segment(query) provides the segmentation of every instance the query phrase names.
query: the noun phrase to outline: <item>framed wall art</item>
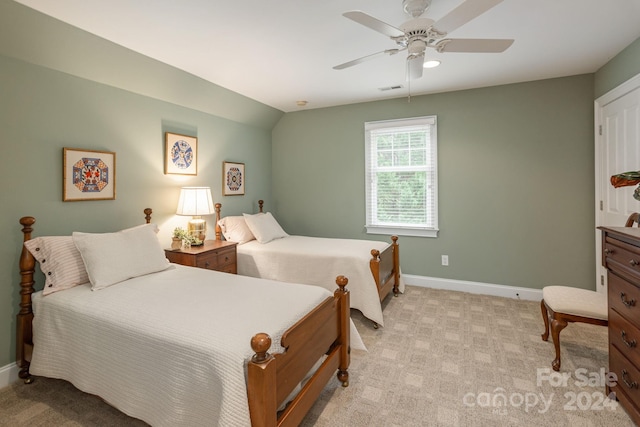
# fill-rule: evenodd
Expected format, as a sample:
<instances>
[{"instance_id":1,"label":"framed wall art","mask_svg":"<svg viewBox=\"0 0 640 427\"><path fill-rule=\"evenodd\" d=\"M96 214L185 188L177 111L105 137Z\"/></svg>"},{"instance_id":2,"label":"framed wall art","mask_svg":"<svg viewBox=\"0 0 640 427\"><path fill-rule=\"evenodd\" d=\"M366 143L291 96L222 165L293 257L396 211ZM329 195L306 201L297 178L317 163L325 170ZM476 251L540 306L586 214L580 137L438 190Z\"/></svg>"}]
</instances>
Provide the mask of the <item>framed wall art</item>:
<instances>
[{"instance_id":1,"label":"framed wall art","mask_svg":"<svg viewBox=\"0 0 640 427\"><path fill-rule=\"evenodd\" d=\"M197 175L197 138L189 136L166 132L165 135L165 174Z\"/></svg>"},{"instance_id":2,"label":"framed wall art","mask_svg":"<svg viewBox=\"0 0 640 427\"><path fill-rule=\"evenodd\" d=\"M223 195L245 195L245 167L244 163L225 162L223 164L223 175L222 179L223 187Z\"/></svg>"},{"instance_id":3,"label":"framed wall art","mask_svg":"<svg viewBox=\"0 0 640 427\"><path fill-rule=\"evenodd\" d=\"M115 164L116 152L109 152L68 148L64 147L63 152L63 201L113 200L116 195L116 168Z\"/></svg>"}]
</instances>

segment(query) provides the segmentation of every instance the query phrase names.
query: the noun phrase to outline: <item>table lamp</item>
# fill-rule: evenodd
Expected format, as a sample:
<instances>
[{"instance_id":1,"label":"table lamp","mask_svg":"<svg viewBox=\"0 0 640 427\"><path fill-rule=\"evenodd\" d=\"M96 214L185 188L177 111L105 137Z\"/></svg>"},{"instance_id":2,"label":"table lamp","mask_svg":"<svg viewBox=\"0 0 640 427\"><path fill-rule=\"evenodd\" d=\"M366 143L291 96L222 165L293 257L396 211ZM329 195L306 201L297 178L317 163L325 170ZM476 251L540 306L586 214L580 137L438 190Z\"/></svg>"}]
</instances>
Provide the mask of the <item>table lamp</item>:
<instances>
[{"instance_id":1,"label":"table lamp","mask_svg":"<svg viewBox=\"0 0 640 427\"><path fill-rule=\"evenodd\" d=\"M210 215L214 213L214 207L210 187L183 187L181 190L176 214L181 215L190 216L194 217L188 223L188 231L190 235L199 239L203 244L206 237L206 221L201 217L204 215Z\"/></svg>"}]
</instances>

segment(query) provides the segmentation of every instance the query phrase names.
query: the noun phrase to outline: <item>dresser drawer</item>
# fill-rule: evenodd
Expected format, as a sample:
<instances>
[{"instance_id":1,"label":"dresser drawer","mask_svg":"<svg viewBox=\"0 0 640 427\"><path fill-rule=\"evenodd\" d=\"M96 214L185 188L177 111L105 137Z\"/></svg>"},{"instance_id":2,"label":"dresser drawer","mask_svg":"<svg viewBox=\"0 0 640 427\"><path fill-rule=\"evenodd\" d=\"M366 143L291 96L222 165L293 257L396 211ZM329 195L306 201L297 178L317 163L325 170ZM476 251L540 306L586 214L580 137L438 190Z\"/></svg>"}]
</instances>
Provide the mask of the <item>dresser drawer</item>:
<instances>
[{"instance_id":1,"label":"dresser drawer","mask_svg":"<svg viewBox=\"0 0 640 427\"><path fill-rule=\"evenodd\" d=\"M640 327L640 288L614 273L608 272L608 302L610 311L615 310L636 326Z\"/></svg>"},{"instance_id":2,"label":"dresser drawer","mask_svg":"<svg viewBox=\"0 0 640 427\"><path fill-rule=\"evenodd\" d=\"M640 276L640 248L614 238L608 237L604 243L603 253L606 259L607 266L614 269L616 268L615 263L613 266L609 266L609 262L613 261L618 264L629 269L630 273L634 272Z\"/></svg>"},{"instance_id":3,"label":"dresser drawer","mask_svg":"<svg viewBox=\"0 0 640 427\"><path fill-rule=\"evenodd\" d=\"M614 346L631 362L636 366L640 366L640 329L635 326L619 314L614 310L609 310L609 339L610 345Z\"/></svg>"},{"instance_id":4,"label":"dresser drawer","mask_svg":"<svg viewBox=\"0 0 640 427\"><path fill-rule=\"evenodd\" d=\"M616 395L625 394L632 402L640 402L640 371L614 347L610 347L609 362L610 363L609 370L616 375L617 381L616 386L611 387L611 391L615 391Z\"/></svg>"}]
</instances>

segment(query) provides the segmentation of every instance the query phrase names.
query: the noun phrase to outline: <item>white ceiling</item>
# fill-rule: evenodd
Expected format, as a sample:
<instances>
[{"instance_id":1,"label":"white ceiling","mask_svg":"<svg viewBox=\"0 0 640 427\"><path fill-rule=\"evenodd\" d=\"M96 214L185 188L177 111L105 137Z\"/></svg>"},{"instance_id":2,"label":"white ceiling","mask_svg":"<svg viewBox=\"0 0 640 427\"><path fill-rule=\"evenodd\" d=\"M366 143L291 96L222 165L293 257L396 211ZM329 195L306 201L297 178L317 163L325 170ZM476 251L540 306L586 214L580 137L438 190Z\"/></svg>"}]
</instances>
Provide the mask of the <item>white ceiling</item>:
<instances>
[{"instance_id":1,"label":"white ceiling","mask_svg":"<svg viewBox=\"0 0 640 427\"><path fill-rule=\"evenodd\" d=\"M397 27L409 19L402 9L402 0L54 0L15 0L18 2L99 36L285 112L405 96L432 93L581 74L594 72L640 36L640 0L505 0L487 12L449 34L453 38L515 38L514 44L504 53L439 53L428 49L426 57L442 60L438 68L425 70L423 77L408 84L405 80L405 54L379 57L344 70L333 70L333 66L370 54L398 46L387 37L341 16L344 11L359 10ZM434 0L425 16L437 21L464 0ZM383 92L378 89L402 84L403 89ZM308 100L306 108L295 105L298 100Z\"/></svg>"}]
</instances>

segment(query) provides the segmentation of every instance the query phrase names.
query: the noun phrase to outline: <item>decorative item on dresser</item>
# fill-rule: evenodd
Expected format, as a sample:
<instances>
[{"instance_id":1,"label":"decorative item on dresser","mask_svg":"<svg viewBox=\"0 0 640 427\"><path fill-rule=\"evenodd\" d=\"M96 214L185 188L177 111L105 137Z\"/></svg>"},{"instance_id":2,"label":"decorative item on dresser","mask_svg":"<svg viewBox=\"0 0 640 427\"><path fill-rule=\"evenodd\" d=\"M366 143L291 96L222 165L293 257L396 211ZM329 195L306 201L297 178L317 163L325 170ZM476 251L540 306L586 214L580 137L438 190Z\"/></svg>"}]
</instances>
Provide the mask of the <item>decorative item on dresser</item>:
<instances>
[{"instance_id":1,"label":"decorative item on dresser","mask_svg":"<svg viewBox=\"0 0 640 427\"><path fill-rule=\"evenodd\" d=\"M20 296L16 338L16 363L20 369L19 376L29 384L34 374L71 381L78 389L98 396L120 410L153 425L248 425L259 426L298 425L334 373L343 386L348 386L351 348L365 349L350 316L347 280L343 275L335 279L339 289L332 292L313 286L301 286L189 267L169 264L157 239L155 226L150 224L110 233L75 233L71 236L48 236L32 238L35 217L21 217L23 240L19 262L20 276ZM67 277L62 283L56 282L55 298L34 290L36 261L49 272L56 269L51 277ZM98 289L93 278L114 279ZM145 209L147 224L151 218L151 209ZM77 271L75 265L83 265L87 271ZM223 252L236 246L223 244ZM98 257L106 249L110 256Z\"/></svg>"},{"instance_id":2,"label":"decorative item on dresser","mask_svg":"<svg viewBox=\"0 0 640 427\"><path fill-rule=\"evenodd\" d=\"M351 307L361 311L365 317L373 321L374 329L383 324L382 302L391 292L396 296L404 290L404 284L401 276L398 239L396 235L391 237L391 243L371 240L345 239L288 235L277 222L270 212L265 213L263 208L264 202L259 200L259 213L254 215L246 214L221 218L221 205L216 203L216 239L221 239L223 234L227 241L238 241L238 274L287 282L325 286L326 277L333 277L336 271L344 272L350 279Z\"/></svg>"},{"instance_id":3,"label":"decorative item on dresser","mask_svg":"<svg viewBox=\"0 0 640 427\"><path fill-rule=\"evenodd\" d=\"M614 227L604 226L599 228L602 232L603 264L607 270L608 285L609 345L609 371L616 375L615 385L607 385L607 393L614 392L617 398L633 420L640 425L640 350L638 346L640 338L640 229L633 227Z\"/></svg>"},{"instance_id":4,"label":"decorative item on dresser","mask_svg":"<svg viewBox=\"0 0 640 427\"><path fill-rule=\"evenodd\" d=\"M165 249L165 253L170 262L187 266L191 266L235 274L237 273L237 266L236 261L237 257L236 252L237 243L218 240L206 240L202 246L194 246L177 250Z\"/></svg>"}]
</instances>

